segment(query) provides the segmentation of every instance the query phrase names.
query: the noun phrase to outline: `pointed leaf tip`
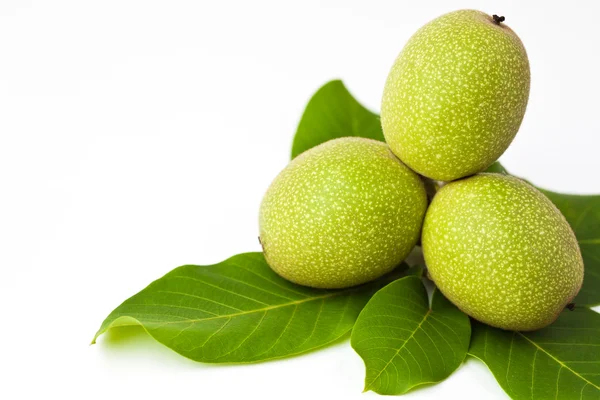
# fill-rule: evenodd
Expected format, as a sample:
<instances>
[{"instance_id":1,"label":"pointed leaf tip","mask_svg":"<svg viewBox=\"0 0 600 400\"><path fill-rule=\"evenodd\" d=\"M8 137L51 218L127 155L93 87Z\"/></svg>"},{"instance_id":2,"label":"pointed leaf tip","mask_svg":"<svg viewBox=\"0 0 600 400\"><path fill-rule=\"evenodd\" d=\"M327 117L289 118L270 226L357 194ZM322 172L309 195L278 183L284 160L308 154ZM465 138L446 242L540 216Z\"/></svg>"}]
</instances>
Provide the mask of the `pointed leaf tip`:
<instances>
[{"instance_id":1,"label":"pointed leaf tip","mask_svg":"<svg viewBox=\"0 0 600 400\"><path fill-rule=\"evenodd\" d=\"M308 102L298 126L293 142L291 157L294 158L303 152L324 142L337 138L351 136L370 138L375 140L384 141L383 133L378 115L370 111L360 104L352 95L341 80L333 80L322 86Z\"/></svg>"},{"instance_id":2,"label":"pointed leaf tip","mask_svg":"<svg viewBox=\"0 0 600 400\"><path fill-rule=\"evenodd\" d=\"M262 253L245 253L211 266L200 266L188 265L173 270L121 304L106 318L94 339L114 326L141 325L154 339L184 356L197 361L213 363L243 363L261 361L304 353L337 341L350 331L360 311L374 292L386 283L389 276L362 286L339 290L321 290L296 285L281 278L269 268Z\"/></svg>"}]
</instances>

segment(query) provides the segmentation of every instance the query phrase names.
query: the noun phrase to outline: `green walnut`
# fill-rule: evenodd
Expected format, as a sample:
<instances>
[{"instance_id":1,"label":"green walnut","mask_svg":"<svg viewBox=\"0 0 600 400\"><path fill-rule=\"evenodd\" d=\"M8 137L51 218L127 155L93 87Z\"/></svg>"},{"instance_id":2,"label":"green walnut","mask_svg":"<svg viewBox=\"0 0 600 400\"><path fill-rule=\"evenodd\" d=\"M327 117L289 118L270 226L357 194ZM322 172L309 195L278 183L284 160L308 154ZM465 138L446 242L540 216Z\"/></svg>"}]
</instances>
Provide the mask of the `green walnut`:
<instances>
[{"instance_id":1,"label":"green walnut","mask_svg":"<svg viewBox=\"0 0 600 400\"><path fill-rule=\"evenodd\" d=\"M473 10L461 10L444 15L428 23L413 35L395 61L386 82L381 107L381 119L385 138L392 151L410 168L422 175L439 181L450 181L483 171L503 154L517 133L525 113L530 87L530 68L525 48L517 35L503 23L504 17L492 16Z\"/></svg>"},{"instance_id":2,"label":"green walnut","mask_svg":"<svg viewBox=\"0 0 600 400\"><path fill-rule=\"evenodd\" d=\"M263 198L259 214L260 239L267 262L276 273L295 283L318 288L344 288L368 282L390 271L406 258L418 240L427 205L426 192L421 178L397 159L386 144L368 139L349 137L328 141L303 153L293 160L274 180Z\"/></svg>"},{"instance_id":3,"label":"green walnut","mask_svg":"<svg viewBox=\"0 0 600 400\"><path fill-rule=\"evenodd\" d=\"M584 270L583 261L576 237L562 214L544 194L524 181L505 175L483 173L445 185L436 194L426 214L422 235L423 252L430 276L444 295L465 313L486 324L507 330L528 331L540 329L552 323L577 294L582 285Z\"/></svg>"}]
</instances>

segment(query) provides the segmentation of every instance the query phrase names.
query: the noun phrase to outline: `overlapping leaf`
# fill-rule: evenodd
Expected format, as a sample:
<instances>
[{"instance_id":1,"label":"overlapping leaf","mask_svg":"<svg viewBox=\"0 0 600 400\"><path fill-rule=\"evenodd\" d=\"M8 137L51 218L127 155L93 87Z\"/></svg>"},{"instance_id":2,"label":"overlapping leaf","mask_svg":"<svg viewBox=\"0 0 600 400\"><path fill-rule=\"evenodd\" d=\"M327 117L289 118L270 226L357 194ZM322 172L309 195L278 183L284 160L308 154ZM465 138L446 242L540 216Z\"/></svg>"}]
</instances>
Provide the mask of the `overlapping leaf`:
<instances>
[{"instance_id":1,"label":"overlapping leaf","mask_svg":"<svg viewBox=\"0 0 600 400\"><path fill-rule=\"evenodd\" d=\"M298 127L293 143L292 152L292 158L311 148L329 140L342 137L355 136L369 138L382 141L384 140L379 116L364 108L349 92L341 80L335 80L327 83L318 90L309 101Z\"/></svg>"},{"instance_id":2,"label":"overlapping leaf","mask_svg":"<svg viewBox=\"0 0 600 400\"><path fill-rule=\"evenodd\" d=\"M431 308L429 306L428 295L416 269L416 274L394 281L375 294L360 314L352 333L351 342L352 346L363 359L366 367L365 390L372 390L381 394L401 394L419 385L437 382L446 378L462 363L467 353L470 337L470 325L469 318L448 301L439 291L434 290Z\"/></svg>"},{"instance_id":3,"label":"overlapping leaf","mask_svg":"<svg viewBox=\"0 0 600 400\"><path fill-rule=\"evenodd\" d=\"M504 174L508 174L508 173L505 168L504 168L500 162L496 161L485 170L484 172L497 173Z\"/></svg>"},{"instance_id":4,"label":"overlapping leaf","mask_svg":"<svg viewBox=\"0 0 600 400\"><path fill-rule=\"evenodd\" d=\"M187 265L175 269L120 305L106 318L94 339L112 327L139 324L156 340L184 356L197 361L213 363L251 362L283 357L306 352L336 341L350 331L359 313L373 292L383 284L378 282L344 290L317 290L293 284L280 277L269 268L262 253L247 253L235 256L216 265L204 266Z\"/></svg>"},{"instance_id":5,"label":"overlapping leaf","mask_svg":"<svg viewBox=\"0 0 600 400\"><path fill-rule=\"evenodd\" d=\"M556 322L548 327L534 332L511 332L493 328L477 322L473 323L472 341L469 353L487 364L497 380L509 396L515 400L526 399L582 399L600 399L600 314L585 308L580 308L573 311L564 311Z\"/></svg>"}]
</instances>

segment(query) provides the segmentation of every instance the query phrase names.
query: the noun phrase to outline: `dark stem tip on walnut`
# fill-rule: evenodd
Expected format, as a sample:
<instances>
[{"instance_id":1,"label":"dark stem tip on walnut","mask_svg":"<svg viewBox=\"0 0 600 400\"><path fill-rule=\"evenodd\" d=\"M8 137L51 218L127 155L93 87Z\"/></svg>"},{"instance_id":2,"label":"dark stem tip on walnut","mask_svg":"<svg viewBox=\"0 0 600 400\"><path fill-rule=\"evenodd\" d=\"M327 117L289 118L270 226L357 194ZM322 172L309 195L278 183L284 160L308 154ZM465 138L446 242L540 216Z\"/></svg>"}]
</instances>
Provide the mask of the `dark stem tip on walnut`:
<instances>
[{"instance_id":1,"label":"dark stem tip on walnut","mask_svg":"<svg viewBox=\"0 0 600 400\"><path fill-rule=\"evenodd\" d=\"M499 25L501 23L505 21L505 17L503 16L499 16L495 14L494 13L493 18L494 22Z\"/></svg>"}]
</instances>

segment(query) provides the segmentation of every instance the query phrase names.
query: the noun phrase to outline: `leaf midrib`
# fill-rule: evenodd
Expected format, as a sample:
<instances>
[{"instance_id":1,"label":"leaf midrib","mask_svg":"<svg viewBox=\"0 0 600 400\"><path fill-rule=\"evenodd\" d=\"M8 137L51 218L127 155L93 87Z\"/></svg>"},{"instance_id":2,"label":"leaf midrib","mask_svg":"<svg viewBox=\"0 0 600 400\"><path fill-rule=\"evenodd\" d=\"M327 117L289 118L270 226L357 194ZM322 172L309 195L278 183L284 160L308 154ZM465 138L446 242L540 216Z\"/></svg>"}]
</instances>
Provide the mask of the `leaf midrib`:
<instances>
[{"instance_id":1,"label":"leaf midrib","mask_svg":"<svg viewBox=\"0 0 600 400\"><path fill-rule=\"evenodd\" d=\"M205 318L187 319L176 321L169 321L158 323L162 326L172 324L193 323L227 318L231 318L254 313L267 312L274 309L282 308L292 306L296 306L300 304L312 301L320 300L333 297L347 294L361 289L363 288L354 288L350 290L342 291L306 298L285 303L277 304L257 309L228 314ZM144 324L150 325L155 322L146 323ZM131 316L129 315L123 314L119 316ZM109 329L110 325L106 328ZM115 321L117 318L110 323Z\"/></svg>"},{"instance_id":2,"label":"leaf midrib","mask_svg":"<svg viewBox=\"0 0 600 400\"><path fill-rule=\"evenodd\" d=\"M413 337L414 335L420 328L432 311L430 307L423 317L419 324L403 344L390 359L386 364L372 380L370 383L365 386L365 391L372 387L373 384L381 375L388 367L394 359L398 356L400 352L407 344Z\"/></svg>"},{"instance_id":3,"label":"leaf midrib","mask_svg":"<svg viewBox=\"0 0 600 400\"><path fill-rule=\"evenodd\" d=\"M555 357L548 351L524 335L520 332L517 332L520 336L527 340L530 343L550 357L562 367L568 370L585 382L599 390L600 390L599 386L591 382L575 371L569 367L566 364Z\"/></svg>"}]
</instances>

